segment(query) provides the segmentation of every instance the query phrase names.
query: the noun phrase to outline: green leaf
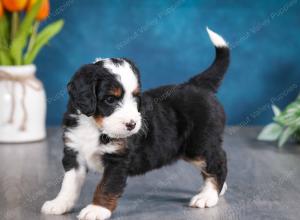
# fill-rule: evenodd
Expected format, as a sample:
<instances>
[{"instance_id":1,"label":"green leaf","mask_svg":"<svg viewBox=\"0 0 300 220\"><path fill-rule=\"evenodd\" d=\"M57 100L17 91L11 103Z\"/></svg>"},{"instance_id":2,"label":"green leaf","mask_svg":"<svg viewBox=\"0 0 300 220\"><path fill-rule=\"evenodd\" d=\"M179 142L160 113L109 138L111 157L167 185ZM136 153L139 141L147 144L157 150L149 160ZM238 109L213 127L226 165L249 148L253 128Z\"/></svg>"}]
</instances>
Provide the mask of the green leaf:
<instances>
[{"instance_id":1,"label":"green leaf","mask_svg":"<svg viewBox=\"0 0 300 220\"><path fill-rule=\"evenodd\" d=\"M0 65L11 65L12 63L9 52L9 25L8 20L6 15L4 14L0 19Z\"/></svg>"},{"instance_id":2,"label":"green leaf","mask_svg":"<svg viewBox=\"0 0 300 220\"><path fill-rule=\"evenodd\" d=\"M2 49L3 48L8 48L8 43L9 29L9 25L8 20L6 15L4 14L0 19L0 31L1 47L1 51Z\"/></svg>"},{"instance_id":3,"label":"green leaf","mask_svg":"<svg viewBox=\"0 0 300 220\"><path fill-rule=\"evenodd\" d=\"M31 31L33 22L41 6L42 0L37 0L37 1L31 9L31 10L27 12L25 17L20 26L16 34L16 36L12 41L10 51L10 53L12 57L15 64L16 65L21 65L22 63L22 53L27 43L27 39Z\"/></svg>"},{"instance_id":4,"label":"green leaf","mask_svg":"<svg viewBox=\"0 0 300 220\"><path fill-rule=\"evenodd\" d=\"M273 105L272 104L272 109L275 117L280 115L281 113L281 111L277 106Z\"/></svg>"},{"instance_id":5,"label":"green leaf","mask_svg":"<svg viewBox=\"0 0 300 220\"><path fill-rule=\"evenodd\" d=\"M289 138L296 130L296 129L291 127L287 127L283 132L280 137L279 139L278 146L281 147L282 147Z\"/></svg>"},{"instance_id":6,"label":"green leaf","mask_svg":"<svg viewBox=\"0 0 300 220\"><path fill-rule=\"evenodd\" d=\"M298 127L294 134L295 141L296 140L299 144L300 140L300 130Z\"/></svg>"},{"instance_id":7,"label":"green leaf","mask_svg":"<svg viewBox=\"0 0 300 220\"><path fill-rule=\"evenodd\" d=\"M13 64L8 52L6 51L1 50L0 53L0 65L13 65Z\"/></svg>"},{"instance_id":8,"label":"green leaf","mask_svg":"<svg viewBox=\"0 0 300 220\"><path fill-rule=\"evenodd\" d=\"M59 33L59 32L62 28L64 23L63 20L59 20L59 21L54 22L45 27L41 32L37 35L36 40L32 48L33 49L29 51L25 54L24 61L25 64L29 64L33 62L36 57L38 53L45 44L52 38L57 34Z\"/></svg>"},{"instance_id":9,"label":"green leaf","mask_svg":"<svg viewBox=\"0 0 300 220\"><path fill-rule=\"evenodd\" d=\"M283 128L279 125L276 123L272 123L263 128L263 129L259 135L258 138L258 140L269 141L274 141L278 139L283 130Z\"/></svg>"}]
</instances>

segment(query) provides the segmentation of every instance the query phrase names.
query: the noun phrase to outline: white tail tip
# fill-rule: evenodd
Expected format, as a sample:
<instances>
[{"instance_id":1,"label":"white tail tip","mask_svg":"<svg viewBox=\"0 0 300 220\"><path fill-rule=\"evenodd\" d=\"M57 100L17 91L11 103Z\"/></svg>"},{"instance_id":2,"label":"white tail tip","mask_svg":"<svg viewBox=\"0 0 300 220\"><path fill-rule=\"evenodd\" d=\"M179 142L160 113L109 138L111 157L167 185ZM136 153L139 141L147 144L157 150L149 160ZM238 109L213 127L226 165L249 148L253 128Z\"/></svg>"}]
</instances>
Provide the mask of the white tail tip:
<instances>
[{"instance_id":1,"label":"white tail tip","mask_svg":"<svg viewBox=\"0 0 300 220\"><path fill-rule=\"evenodd\" d=\"M206 28L206 29L211 40L213 44L217 47L228 47L228 45L224 39L219 35L211 30L207 27Z\"/></svg>"}]
</instances>

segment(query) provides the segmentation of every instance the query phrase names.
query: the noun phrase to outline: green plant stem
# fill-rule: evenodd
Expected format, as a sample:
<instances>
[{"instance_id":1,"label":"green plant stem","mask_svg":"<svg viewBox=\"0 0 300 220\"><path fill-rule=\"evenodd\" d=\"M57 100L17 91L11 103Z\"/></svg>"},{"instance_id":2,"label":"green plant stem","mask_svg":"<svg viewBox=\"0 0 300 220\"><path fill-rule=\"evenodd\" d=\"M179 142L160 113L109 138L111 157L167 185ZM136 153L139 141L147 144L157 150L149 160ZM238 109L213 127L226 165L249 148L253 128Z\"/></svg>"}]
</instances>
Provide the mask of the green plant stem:
<instances>
[{"instance_id":1,"label":"green plant stem","mask_svg":"<svg viewBox=\"0 0 300 220\"><path fill-rule=\"evenodd\" d=\"M33 26L32 34L31 34L28 46L27 51L31 51L35 42L38 30L39 25L40 23L39 21L35 21L34 25Z\"/></svg>"},{"instance_id":2,"label":"green plant stem","mask_svg":"<svg viewBox=\"0 0 300 220\"><path fill-rule=\"evenodd\" d=\"M18 12L14 12L12 13L12 17L11 32L11 42L14 39L18 29L19 21L19 16Z\"/></svg>"}]
</instances>

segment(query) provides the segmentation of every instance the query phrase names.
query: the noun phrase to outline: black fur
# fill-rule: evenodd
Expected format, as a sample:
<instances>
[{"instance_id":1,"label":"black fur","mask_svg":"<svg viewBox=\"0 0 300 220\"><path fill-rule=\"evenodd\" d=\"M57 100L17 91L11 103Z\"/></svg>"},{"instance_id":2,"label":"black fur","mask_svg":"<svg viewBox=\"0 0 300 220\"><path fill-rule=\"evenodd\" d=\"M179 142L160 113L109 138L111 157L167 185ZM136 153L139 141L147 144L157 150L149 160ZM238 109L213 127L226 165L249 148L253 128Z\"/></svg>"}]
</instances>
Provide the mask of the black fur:
<instances>
[{"instance_id":1,"label":"black fur","mask_svg":"<svg viewBox=\"0 0 300 220\"><path fill-rule=\"evenodd\" d=\"M77 109L82 113L88 116L109 116L114 110L117 106L118 100L112 104L107 104L106 98L110 96L107 92L111 89L115 88L119 88L123 90L122 86L115 77L109 71L102 67L101 61L95 64L89 64L85 65L77 71L72 79L68 85L68 89L70 97L70 102L69 102L67 115L70 110ZM122 95L117 99L122 99L123 92ZM68 123L68 120L64 122L64 123ZM65 121L67 116L66 115L64 119Z\"/></svg>"},{"instance_id":2,"label":"black fur","mask_svg":"<svg viewBox=\"0 0 300 220\"><path fill-rule=\"evenodd\" d=\"M109 143L111 140L111 139L108 135L104 134L101 134L99 139L100 143L100 144L104 144L104 145Z\"/></svg>"},{"instance_id":3,"label":"black fur","mask_svg":"<svg viewBox=\"0 0 300 220\"><path fill-rule=\"evenodd\" d=\"M96 110L96 87L98 79L96 78L97 74L94 73L100 69L93 65L89 64L84 66L79 70L77 74L75 74L73 80L68 85L68 89L70 97L75 108L79 110L84 114L88 116L94 115Z\"/></svg>"},{"instance_id":4,"label":"black fur","mask_svg":"<svg viewBox=\"0 0 300 220\"><path fill-rule=\"evenodd\" d=\"M68 171L72 169L73 168L77 169L79 166L78 162L77 161L77 156L78 152L68 147L64 147L64 156L62 160L62 163L65 171Z\"/></svg>"},{"instance_id":5,"label":"black fur","mask_svg":"<svg viewBox=\"0 0 300 220\"><path fill-rule=\"evenodd\" d=\"M129 166L128 162L127 155L123 153L124 154L105 154L102 158L103 164L104 162L105 170L103 176L106 180L106 183L104 187L103 192L105 194L121 195L123 192L126 185L126 181L128 176L128 166Z\"/></svg>"},{"instance_id":6,"label":"black fur","mask_svg":"<svg viewBox=\"0 0 300 220\"><path fill-rule=\"evenodd\" d=\"M206 87L215 92L216 92L220 85L223 79L225 73L229 64L229 57L230 59L229 52L230 54L229 48L225 47L220 47L222 48L215 47L216 53L216 58L212 65L205 71L201 74L194 77L190 79L190 82L198 86L205 87Z\"/></svg>"},{"instance_id":7,"label":"black fur","mask_svg":"<svg viewBox=\"0 0 300 220\"><path fill-rule=\"evenodd\" d=\"M205 173L215 177L217 183L217 187L220 192L225 180L227 174L226 155L224 151L221 147L225 123L225 115L221 105L216 98L215 93L219 87L229 63L229 49L225 47L221 48L216 48L216 58L213 64L205 71L201 74L194 77L187 82L179 85L170 85L146 91L137 99L141 100L140 104L140 108L144 121L144 128L137 134L127 138L127 145L125 150L112 154L107 154L103 155L102 159L105 169L105 174L109 179L104 187L107 193L121 194L126 184L127 176L139 175L172 163L182 158L188 160L197 160L204 157L206 164ZM83 67L79 71L74 77L69 85L69 90L71 99L68 111L72 112L76 108L86 115L100 115L104 117L112 113L115 107L105 105L104 101L106 94L102 93L107 90L107 86L116 86L121 87L111 74L106 73L100 61L95 64L90 64ZM65 126L76 125L69 118L65 116ZM127 60L130 63L136 75L140 74L132 62ZM120 59L112 59L113 62L117 63L121 62Z\"/></svg>"}]
</instances>

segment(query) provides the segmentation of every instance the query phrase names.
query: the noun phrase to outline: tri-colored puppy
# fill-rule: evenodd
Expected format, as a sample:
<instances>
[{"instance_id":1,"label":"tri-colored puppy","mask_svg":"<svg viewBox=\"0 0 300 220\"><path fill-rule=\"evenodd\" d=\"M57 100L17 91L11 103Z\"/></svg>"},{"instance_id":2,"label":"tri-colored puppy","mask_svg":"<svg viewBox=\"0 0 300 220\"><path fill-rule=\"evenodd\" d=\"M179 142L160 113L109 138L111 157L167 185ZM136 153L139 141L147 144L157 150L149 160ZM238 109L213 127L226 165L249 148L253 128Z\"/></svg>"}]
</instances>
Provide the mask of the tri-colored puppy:
<instances>
[{"instance_id":1,"label":"tri-colored puppy","mask_svg":"<svg viewBox=\"0 0 300 220\"><path fill-rule=\"evenodd\" d=\"M227 173L226 155L221 145L225 122L225 115L222 107L215 95L229 64L229 49L223 38L207 28L210 39L216 47L216 57L212 65L201 74L195 76L182 84L165 86L150 90L142 93L138 68L129 60L122 58L99 59L94 63L85 65L78 70L68 85L70 100L64 118L64 154L63 163L65 174L60 192L55 199L46 202L42 208L42 212L48 214L62 214L71 210L79 196L88 169L99 171L103 170L103 177L96 189L92 202L81 211L78 218L88 220L101 220L110 218L112 211L116 208L118 199L122 194L126 185L126 181L129 176L139 175L172 163L179 159L183 159L195 165L204 178L204 185L201 191L191 199L190 206L200 208L211 207L217 204L220 195L224 193L227 187L225 181Z\"/></svg>"}]
</instances>

